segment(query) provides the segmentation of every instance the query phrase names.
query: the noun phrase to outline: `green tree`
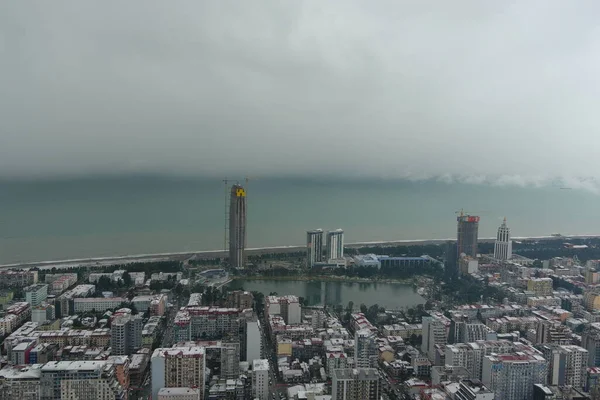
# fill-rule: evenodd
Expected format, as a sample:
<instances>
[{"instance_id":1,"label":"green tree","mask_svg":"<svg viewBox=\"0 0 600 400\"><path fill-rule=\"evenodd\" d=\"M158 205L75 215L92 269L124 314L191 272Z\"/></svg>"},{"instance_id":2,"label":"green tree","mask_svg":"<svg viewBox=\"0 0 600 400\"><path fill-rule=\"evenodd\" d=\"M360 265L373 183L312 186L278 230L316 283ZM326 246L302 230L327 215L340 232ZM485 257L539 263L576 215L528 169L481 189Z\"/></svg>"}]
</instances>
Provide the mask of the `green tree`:
<instances>
[{"instance_id":1,"label":"green tree","mask_svg":"<svg viewBox=\"0 0 600 400\"><path fill-rule=\"evenodd\" d=\"M133 282L132 283L132 279L129 273L130 272L125 271L122 276L123 282L125 287L131 287Z\"/></svg>"}]
</instances>

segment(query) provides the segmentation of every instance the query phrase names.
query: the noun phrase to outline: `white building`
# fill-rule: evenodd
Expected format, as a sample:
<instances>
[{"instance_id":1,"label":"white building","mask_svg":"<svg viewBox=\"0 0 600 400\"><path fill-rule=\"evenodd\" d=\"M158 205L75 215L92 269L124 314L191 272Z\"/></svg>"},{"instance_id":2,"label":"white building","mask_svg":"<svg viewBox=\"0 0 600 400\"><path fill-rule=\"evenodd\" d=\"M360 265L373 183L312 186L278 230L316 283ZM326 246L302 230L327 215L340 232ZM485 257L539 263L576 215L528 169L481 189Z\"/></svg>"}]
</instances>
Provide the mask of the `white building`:
<instances>
[{"instance_id":1,"label":"white building","mask_svg":"<svg viewBox=\"0 0 600 400\"><path fill-rule=\"evenodd\" d=\"M90 311L102 312L113 309L119 307L122 303L127 302L127 299L119 297L107 298L102 297L100 298L77 298L73 299L74 309L74 313L92 312Z\"/></svg>"},{"instance_id":2,"label":"white building","mask_svg":"<svg viewBox=\"0 0 600 400\"><path fill-rule=\"evenodd\" d=\"M507 227L506 222L506 217L501 225L498 229L497 236L495 243L494 252L494 257L495 259L504 261L512 259L512 243L510 235L510 228Z\"/></svg>"},{"instance_id":3,"label":"white building","mask_svg":"<svg viewBox=\"0 0 600 400\"><path fill-rule=\"evenodd\" d=\"M442 315L433 315L431 316L422 318L422 340L421 351L427 355L430 361L435 361L435 345L446 345L450 322L447 318Z\"/></svg>"},{"instance_id":4,"label":"white building","mask_svg":"<svg viewBox=\"0 0 600 400\"><path fill-rule=\"evenodd\" d=\"M255 399L264 400L269 400L269 365L268 360L264 359L254 359L253 362L252 387L253 395Z\"/></svg>"},{"instance_id":5,"label":"white building","mask_svg":"<svg viewBox=\"0 0 600 400\"><path fill-rule=\"evenodd\" d=\"M342 229L338 229L336 230L327 232L326 244L327 248L327 260L332 260L339 259L343 258L344 248L344 233Z\"/></svg>"},{"instance_id":6,"label":"white building","mask_svg":"<svg viewBox=\"0 0 600 400\"><path fill-rule=\"evenodd\" d=\"M307 267L313 267L317 263L322 262L323 238L323 229L317 229L308 231L307 232Z\"/></svg>"},{"instance_id":7,"label":"white building","mask_svg":"<svg viewBox=\"0 0 600 400\"><path fill-rule=\"evenodd\" d=\"M356 369L336 369L333 371L332 384L332 400L379 400L379 371L375 368L360 368Z\"/></svg>"},{"instance_id":8,"label":"white building","mask_svg":"<svg viewBox=\"0 0 600 400\"><path fill-rule=\"evenodd\" d=\"M48 290L49 284L35 284L25 287L24 290L26 298L26 302L30 304L32 307L36 307L46 300L48 295Z\"/></svg>"},{"instance_id":9,"label":"white building","mask_svg":"<svg viewBox=\"0 0 600 400\"><path fill-rule=\"evenodd\" d=\"M105 360L95 360L93 361L54 361L46 363L41 367L40 390L40 399L107 399L124 398L126 392L117 379L116 368L113 363Z\"/></svg>"},{"instance_id":10,"label":"white building","mask_svg":"<svg viewBox=\"0 0 600 400\"><path fill-rule=\"evenodd\" d=\"M464 275L476 273L478 272L478 260L475 258L468 256L464 256L460 258L459 263L459 268L460 272Z\"/></svg>"},{"instance_id":11,"label":"white building","mask_svg":"<svg viewBox=\"0 0 600 400\"><path fill-rule=\"evenodd\" d=\"M484 357L483 366L482 381L484 385L494 392L496 400L514 400L533 399L534 384L545 384L548 372L548 365L545 359L541 355L520 353L521 354L515 354L492 355Z\"/></svg>"},{"instance_id":12,"label":"white building","mask_svg":"<svg viewBox=\"0 0 600 400\"><path fill-rule=\"evenodd\" d=\"M355 360L355 367L362 368L377 368L378 348L375 334L371 331L367 329L355 331L355 352L354 356Z\"/></svg>"},{"instance_id":13,"label":"white building","mask_svg":"<svg viewBox=\"0 0 600 400\"><path fill-rule=\"evenodd\" d=\"M293 295L288 295L286 296L267 296L265 300L266 311L268 316L275 315L280 315L284 320L287 325L301 324L301 308L298 297Z\"/></svg>"},{"instance_id":14,"label":"white building","mask_svg":"<svg viewBox=\"0 0 600 400\"><path fill-rule=\"evenodd\" d=\"M365 255L358 255L353 257L354 262L356 267L371 267L379 269L381 268L381 263L378 257L374 254L367 254Z\"/></svg>"},{"instance_id":15,"label":"white building","mask_svg":"<svg viewBox=\"0 0 600 400\"><path fill-rule=\"evenodd\" d=\"M202 394L198 388L181 387L179 388L163 388L159 390L158 395L158 400L202 400Z\"/></svg>"},{"instance_id":16,"label":"white building","mask_svg":"<svg viewBox=\"0 0 600 400\"><path fill-rule=\"evenodd\" d=\"M196 387L204 394L204 385L205 351L204 347L194 346L187 346L185 347L161 348L156 349L151 358L152 398L158 398L158 391L163 388Z\"/></svg>"}]
</instances>

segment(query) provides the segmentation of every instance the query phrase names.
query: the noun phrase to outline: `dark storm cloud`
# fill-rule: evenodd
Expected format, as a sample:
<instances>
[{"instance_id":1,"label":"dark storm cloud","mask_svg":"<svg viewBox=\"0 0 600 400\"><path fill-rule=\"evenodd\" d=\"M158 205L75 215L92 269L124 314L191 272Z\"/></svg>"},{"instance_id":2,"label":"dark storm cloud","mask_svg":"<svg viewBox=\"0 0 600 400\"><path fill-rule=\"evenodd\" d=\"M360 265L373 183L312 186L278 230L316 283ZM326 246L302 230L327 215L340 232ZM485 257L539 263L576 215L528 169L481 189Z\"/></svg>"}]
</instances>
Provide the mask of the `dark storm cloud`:
<instances>
[{"instance_id":1,"label":"dark storm cloud","mask_svg":"<svg viewBox=\"0 0 600 400\"><path fill-rule=\"evenodd\" d=\"M0 9L0 174L4 176L48 176L76 174L141 172L224 176L229 174L274 175L332 175L456 179L502 183L540 183L552 177L597 177L600 173L597 151L600 146L599 82L600 54L599 2L593 1L375 1L220 1L79 1L1 2Z\"/></svg>"}]
</instances>

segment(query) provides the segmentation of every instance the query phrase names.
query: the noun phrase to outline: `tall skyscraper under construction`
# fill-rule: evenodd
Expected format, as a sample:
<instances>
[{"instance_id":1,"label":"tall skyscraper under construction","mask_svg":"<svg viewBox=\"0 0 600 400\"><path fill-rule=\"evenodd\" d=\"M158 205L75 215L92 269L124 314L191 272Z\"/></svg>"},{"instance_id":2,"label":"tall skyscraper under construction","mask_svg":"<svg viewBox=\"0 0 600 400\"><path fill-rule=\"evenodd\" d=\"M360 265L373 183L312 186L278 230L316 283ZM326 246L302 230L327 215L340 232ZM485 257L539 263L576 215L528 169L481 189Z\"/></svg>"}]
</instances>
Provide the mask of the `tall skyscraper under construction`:
<instances>
[{"instance_id":1,"label":"tall skyscraper under construction","mask_svg":"<svg viewBox=\"0 0 600 400\"><path fill-rule=\"evenodd\" d=\"M235 268L243 268L245 259L244 254L246 243L246 214L247 210L246 195L245 189L241 185L237 184L232 186L230 194L229 227L229 264Z\"/></svg>"},{"instance_id":2,"label":"tall skyscraper under construction","mask_svg":"<svg viewBox=\"0 0 600 400\"><path fill-rule=\"evenodd\" d=\"M478 247L478 229L479 217L465 214L462 211L457 218L457 255L459 258L463 254L473 257L477 257Z\"/></svg>"}]
</instances>

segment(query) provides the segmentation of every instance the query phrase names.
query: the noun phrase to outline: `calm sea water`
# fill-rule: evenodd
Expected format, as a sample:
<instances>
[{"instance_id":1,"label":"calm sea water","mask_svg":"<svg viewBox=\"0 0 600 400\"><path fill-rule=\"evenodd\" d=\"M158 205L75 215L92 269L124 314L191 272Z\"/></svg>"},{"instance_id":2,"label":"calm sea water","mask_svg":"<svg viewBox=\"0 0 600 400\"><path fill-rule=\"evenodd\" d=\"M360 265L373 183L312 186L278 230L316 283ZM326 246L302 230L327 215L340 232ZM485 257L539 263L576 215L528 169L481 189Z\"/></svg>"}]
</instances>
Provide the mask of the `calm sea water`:
<instances>
[{"instance_id":1,"label":"calm sea water","mask_svg":"<svg viewBox=\"0 0 600 400\"><path fill-rule=\"evenodd\" d=\"M328 305L336 305L341 304L345 306L352 300L356 308L362 303L368 306L375 304L388 308L412 307L425 303L425 299L415 292L411 286L397 283L358 283L338 282L304 281L256 280L235 279L228 286L232 288L243 287L244 290L261 292L266 295L274 291L280 294L290 294L303 297L307 300L310 306L327 304Z\"/></svg>"},{"instance_id":2,"label":"calm sea water","mask_svg":"<svg viewBox=\"0 0 600 400\"><path fill-rule=\"evenodd\" d=\"M441 238L455 237L455 211L461 208L481 216L480 237L493 237L502 217L506 215L514 236L548 235L555 232L566 234L600 234L599 196L583 191L546 188L541 189L427 182L395 182L279 180L258 180L250 182L248 190L248 247L255 247L304 244L305 230L316 228L330 229L344 228L346 242ZM0 182L0 263L182 251L223 249L224 185L218 180L184 180L138 177L134 178L30 182Z\"/></svg>"}]
</instances>

